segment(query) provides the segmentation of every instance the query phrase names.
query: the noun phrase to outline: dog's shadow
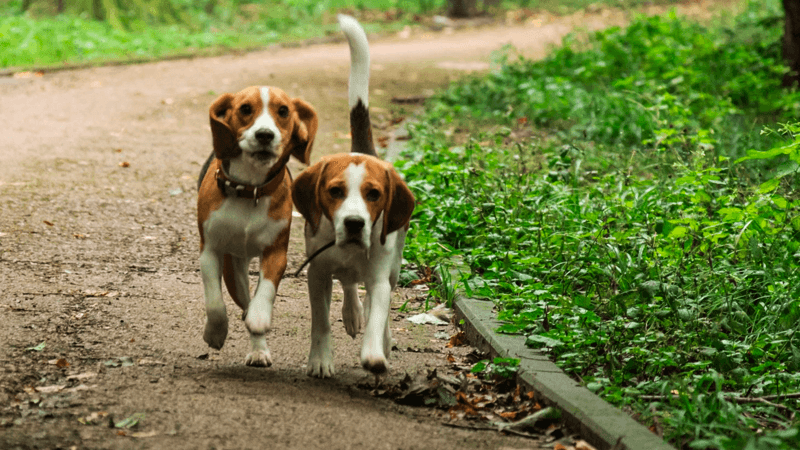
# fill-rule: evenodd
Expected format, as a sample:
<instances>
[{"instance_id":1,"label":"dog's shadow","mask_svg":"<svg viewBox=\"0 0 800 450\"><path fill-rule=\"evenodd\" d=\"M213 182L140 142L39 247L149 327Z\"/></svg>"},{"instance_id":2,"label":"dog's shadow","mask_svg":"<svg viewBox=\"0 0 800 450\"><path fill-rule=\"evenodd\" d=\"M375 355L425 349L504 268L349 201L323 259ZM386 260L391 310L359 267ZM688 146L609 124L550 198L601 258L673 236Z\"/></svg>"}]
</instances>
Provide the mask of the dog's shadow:
<instances>
[{"instance_id":1,"label":"dog's shadow","mask_svg":"<svg viewBox=\"0 0 800 450\"><path fill-rule=\"evenodd\" d=\"M226 391L251 393L257 391L259 395L266 395L280 397L286 396L296 398L297 395L314 398L318 397L333 400L340 396L344 396L354 399L375 399L371 394L358 386L363 384L365 378L373 379L372 375L366 375L360 368L340 374L333 378L321 379L308 376L305 368L256 368L243 365L232 365L207 370L205 377L209 385L213 385L217 388Z\"/></svg>"}]
</instances>

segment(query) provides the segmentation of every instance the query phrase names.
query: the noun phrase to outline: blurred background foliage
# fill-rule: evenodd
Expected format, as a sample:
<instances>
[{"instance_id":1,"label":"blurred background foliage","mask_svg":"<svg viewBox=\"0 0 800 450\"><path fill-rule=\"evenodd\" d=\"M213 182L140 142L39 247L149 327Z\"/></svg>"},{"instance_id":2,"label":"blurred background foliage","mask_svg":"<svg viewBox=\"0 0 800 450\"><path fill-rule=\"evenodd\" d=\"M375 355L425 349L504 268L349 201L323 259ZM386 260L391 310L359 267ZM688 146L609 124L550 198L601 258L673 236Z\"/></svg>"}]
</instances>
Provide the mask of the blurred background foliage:
<instances>
[{"instance_id":1,"label":"blurred background foliage","mask_svg":"<svg viewBox=\"0 0 800 450\"><path fill-rule=\"evenodd\" d=\"M227 0L0 0L0 68L26 69L79 64L100 64L106 62L134 62L176 56L198 56L223 53L232 50L248 50L276 43L313 39L337 34L336 14L348 13L360 19L368 33L394 32L409 26L436 26L433 19L435 15L456 17L475 16L504 18L507 10L523 11L522 18L538 12L566 13L592 5L628 8L643 4L673 4L678 0L369 0L289 0L267 1Z\"/></svg>"}]
</instances>

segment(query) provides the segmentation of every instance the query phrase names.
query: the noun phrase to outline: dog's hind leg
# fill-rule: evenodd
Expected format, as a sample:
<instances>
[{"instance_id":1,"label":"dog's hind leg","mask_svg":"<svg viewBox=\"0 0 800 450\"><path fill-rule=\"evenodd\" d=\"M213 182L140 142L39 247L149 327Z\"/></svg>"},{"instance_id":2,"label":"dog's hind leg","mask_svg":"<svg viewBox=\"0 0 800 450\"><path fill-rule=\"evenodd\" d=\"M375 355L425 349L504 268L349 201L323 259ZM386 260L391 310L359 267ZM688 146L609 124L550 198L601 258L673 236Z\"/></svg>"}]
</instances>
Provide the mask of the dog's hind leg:
<instances>
[{"instance_id":1,"label":"dog's hind leg","mask_svg":"<svg viewBox=\"0 0 800 450\"><path fill-rule=\"evenodd\" d=\"M201 273L204 287L206 314L207 319L203 336L205 342L211 347L215 349L221 349L226 339L228 331L228 323L225 306L222 299L221 282L221 263L219 255L209 250L205 250L201 253L200 260Z\"/></svg>"},{"instance_id":2,"label":"dog's hind leg","mask_svg":"<svg viewBox=\"0 0 800 450\"><path fill-rule=\"evenodd\" d=\"M333 353L331 337L331 328L329 319L332 288L332 276L312 261L308 270L308 280L309 296L312 316L311 331L311 345L309 353L307 372L310 376L322 378L334 377Z\"/></svg>"},{"instance_id":3,"label":"dog's hind leg","mask_svg":"<svg viewBox=\"0 0 800 450\"><path fill-rule=\"evenodd\" d=\"M234 301L243 311L243 320L246 316L246 313L250 302L250 298L248 272L249 260L245 258L234 257L230 255L226 254L223 259L223 279L230 295Z\"/></svg>"},{"instance_id":4,"label":"dog's hind leg","mask_svg":"<svg viewBox=\"0 0 800 450\"><path fill-rule=\"evenodd\" d=\"M354 284L343 285L344 299L342 309L343 323L344 323L347 334L353 338L360 332L363 320L363 311L362 304L358 297L357 284L353 283Z\"/></svg>"}]
</instances>

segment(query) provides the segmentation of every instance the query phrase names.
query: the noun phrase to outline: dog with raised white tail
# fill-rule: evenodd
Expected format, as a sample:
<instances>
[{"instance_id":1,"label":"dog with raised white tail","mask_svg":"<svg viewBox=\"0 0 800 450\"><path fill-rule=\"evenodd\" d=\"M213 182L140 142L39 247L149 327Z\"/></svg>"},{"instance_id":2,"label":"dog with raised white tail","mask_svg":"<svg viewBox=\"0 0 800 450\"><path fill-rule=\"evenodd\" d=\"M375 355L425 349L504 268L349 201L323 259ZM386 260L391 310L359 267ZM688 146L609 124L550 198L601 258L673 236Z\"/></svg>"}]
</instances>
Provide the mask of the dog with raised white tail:
<instances>
[{"instance_id":1,"label":"dog with raised white tail","mask_svg":"<svg viewBox=\"0 0 800 450\"><path fill-rule=\"evenodd\" d=\"M363 368L377 375L385 373L389 368L388 359L392 344L389 324L390 294L398 281L405 238L415 204L414 196L392 165L377 158L372 137L368 106L369 52L367 38L360 24L352 17L339 15L339 23L349 42L351 57L351 70L349 82L349 100L352 143L351 153L327 156L301 173L292 185L292 198L297 209L306 220L305 230L306 252L310 259L308 271L308 287L312 314L311 341L307 371L310 376L325 378L335 375L330 320L330 309L333 279L339 279L344 290L343 317L346 332L354 338L365 325L360 361ZM366 293L363 305L358 296L357 285L364 282Z\"/></svg>"}]
</instances>

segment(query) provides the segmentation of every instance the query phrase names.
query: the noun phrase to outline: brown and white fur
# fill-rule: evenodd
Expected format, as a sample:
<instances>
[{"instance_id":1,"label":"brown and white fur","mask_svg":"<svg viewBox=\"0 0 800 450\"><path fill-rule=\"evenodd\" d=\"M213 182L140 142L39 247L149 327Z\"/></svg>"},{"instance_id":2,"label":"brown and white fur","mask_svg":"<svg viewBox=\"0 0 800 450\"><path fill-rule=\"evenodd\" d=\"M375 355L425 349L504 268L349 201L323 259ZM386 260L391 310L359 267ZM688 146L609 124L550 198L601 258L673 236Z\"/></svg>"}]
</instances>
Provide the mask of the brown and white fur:
<instances>
[{"instance_id":1,"label":"brown and white fur","mask_svg":"<svg viewBox=\"0 0 800 450\"><path fill-rule=\"evenodd\" d=\"M376 157L369 122L368 99L369 57L367 40L363 30L355 19L340 15L339 22L349 41L351 52L351 66L349 104L351 111L352 152L325 157L302 173L293 184L293 202L305 220L306 255L311 255L331 241L336 244L311 260L308 271L309 294L312 313L311 343L307 371L310 376L325 378L335 375L329 317L333 277L340 281L344 290L343 317L346 332L353 338L360 331L362 324L366 323L360 359L362 367L377 375L387 372L391 341L389 325L390 294L398 280L405 238L415 201L412 193L392 166ZM357 283L365 283L366 291L363 307L357 292Z\"/></svg>"},{"instance_id":2,"label":"brown and white fur","mask_svg":"<svg viewBox=\"0 0 800 450\"><path fill-rule=\"evenodd\" d=\"M251 339L251 352L246 356L245 363L251 366L271 366L272 360L265 335L271 326L272 309L277 289L286 267L290 228L292 216L291 179L286 163L291 155L307 165L318 126L317 114L311 105L300 99L292 98L277 87L249 87L235 94L223 94L210 106L210 121L213 138L213 153L200 173L198 201L198 221L201 243L200 266L203 283L207 318L203 338L210 347L220 350L228 333L228 322L221 289L222 277L233 300L243 311L243 319ZM251 299L249 288L248 271L249 261L260 256L259 282Z\"/></svg>"}]
</instances>

